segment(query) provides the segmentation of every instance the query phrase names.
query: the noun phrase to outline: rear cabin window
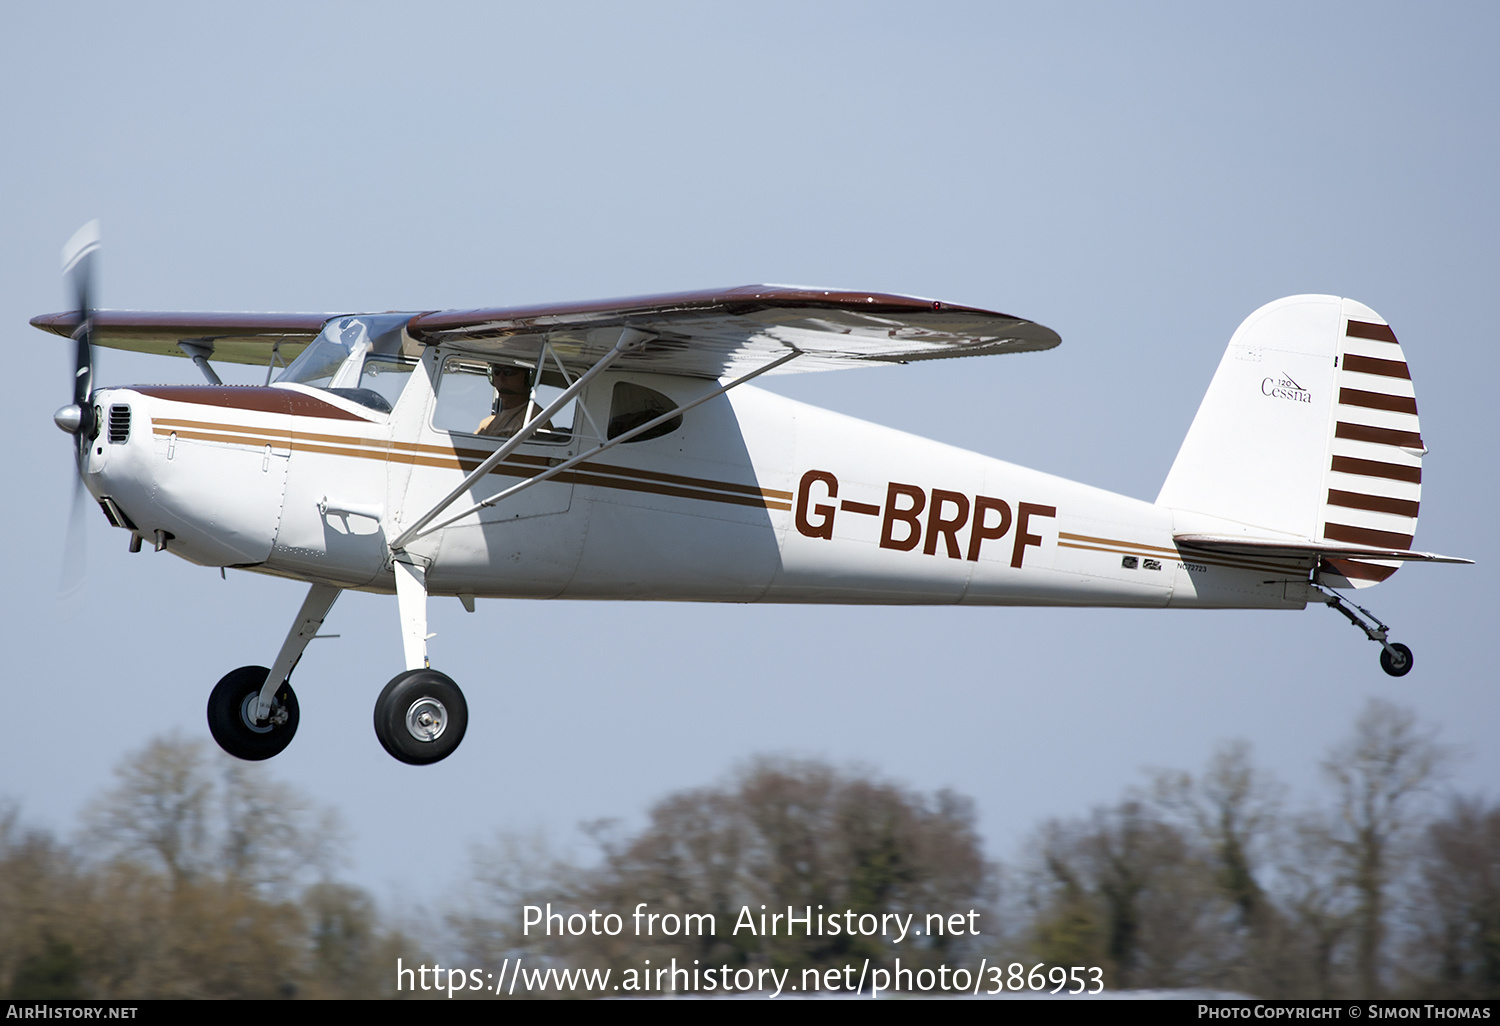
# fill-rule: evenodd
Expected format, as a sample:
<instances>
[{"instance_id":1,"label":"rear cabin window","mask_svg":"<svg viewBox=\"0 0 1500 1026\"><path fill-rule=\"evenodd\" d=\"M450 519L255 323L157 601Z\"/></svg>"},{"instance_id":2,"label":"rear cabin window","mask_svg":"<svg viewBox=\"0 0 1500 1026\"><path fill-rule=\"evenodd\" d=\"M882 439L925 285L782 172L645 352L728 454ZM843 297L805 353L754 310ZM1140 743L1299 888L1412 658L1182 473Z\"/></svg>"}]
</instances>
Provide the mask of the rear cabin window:
<instances>
[{"instance_id":1,"label":"rear cabin window","mask_svg":"<svg viewBox=\"0 0 1500 1026\"><path fill-rule=\"evenodd\" d=\"M607 430L608 439L613 439L639 426L647 423L675 409L678 405L664 394L634 383L621 381L616 383L613 390ZM629 439L624 444L629 444L663 436L672 432L682 425L681 414Z\"/></svg>"}]
</instances>

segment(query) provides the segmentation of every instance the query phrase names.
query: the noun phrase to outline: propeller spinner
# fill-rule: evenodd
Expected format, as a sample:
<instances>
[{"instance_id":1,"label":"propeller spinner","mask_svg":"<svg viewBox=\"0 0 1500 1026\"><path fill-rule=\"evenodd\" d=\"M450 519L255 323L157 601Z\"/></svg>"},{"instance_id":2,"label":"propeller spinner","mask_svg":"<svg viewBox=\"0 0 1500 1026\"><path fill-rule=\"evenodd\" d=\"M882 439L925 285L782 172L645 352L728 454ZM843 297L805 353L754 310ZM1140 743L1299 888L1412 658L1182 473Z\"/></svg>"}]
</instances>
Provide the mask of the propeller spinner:
<instances>
[{"instance_id":1,"label":"propeller spinner","mask_svg":"<svg viewBox=\"0 0 1500 1026\"><path fill-rule=\"evenodd\" d=\"M100 241L99 222L94 220L81 227L62 249L63 275L72 286L79 323L72 336L76 343L73 403L60 409L54 415L54 421L62 430L77 437L80 466L84 447L97 428L93 407L89 401L92 390L93 354L91 341L93 310L92 300L94 264Z\"/></svg>"},{"instance_id":2,"label":"propeller spinner","mask_svg":"<svg viewBox=\"0 0 1500 1026\"><path fill-rule=\"evenodd\" d=\"M63 274L72 287L79 324L72 335L76 345L72 404L59 408L53 418L58 427L75 437L75 461L77 466L59 590L65 596L76 592L82 585L85 562L85 542L83 478L87 449L97 432L97 418L91 401L93 370L93 350L91 340L93 321L93 281L94 265L100 242L99 222L95 219L80 228L62 249Z\"/></svg>"}]
</instances>

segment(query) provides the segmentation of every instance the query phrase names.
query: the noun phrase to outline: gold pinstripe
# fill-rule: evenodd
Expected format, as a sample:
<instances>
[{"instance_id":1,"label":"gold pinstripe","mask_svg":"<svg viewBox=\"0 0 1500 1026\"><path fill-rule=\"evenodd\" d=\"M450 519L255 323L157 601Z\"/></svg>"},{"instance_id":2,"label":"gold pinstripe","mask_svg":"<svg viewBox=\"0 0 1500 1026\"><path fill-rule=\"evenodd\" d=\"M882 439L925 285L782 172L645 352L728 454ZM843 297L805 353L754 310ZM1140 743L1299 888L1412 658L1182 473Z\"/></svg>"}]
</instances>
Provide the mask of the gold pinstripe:
<instances>
[{"instance_id":1,"label":"gold pinstripe","mask_svg":"<svg viewBox=\"0 0 1500 1026\"><path fill-rule=\"evenodd\" d=\"M470 472L492 453L486 450L449 448L436 445L254 427L226 423L155 417L152 431L159 436L175 434L180 438L259 447L267 445L280 449L411 464ZM585 462L555 477L561 482L789 511L792 494L786 491ZM558 463L559 459L518 454L510 456L491 472L514 477L531 477Z\"/></svg>"}]
</instances>

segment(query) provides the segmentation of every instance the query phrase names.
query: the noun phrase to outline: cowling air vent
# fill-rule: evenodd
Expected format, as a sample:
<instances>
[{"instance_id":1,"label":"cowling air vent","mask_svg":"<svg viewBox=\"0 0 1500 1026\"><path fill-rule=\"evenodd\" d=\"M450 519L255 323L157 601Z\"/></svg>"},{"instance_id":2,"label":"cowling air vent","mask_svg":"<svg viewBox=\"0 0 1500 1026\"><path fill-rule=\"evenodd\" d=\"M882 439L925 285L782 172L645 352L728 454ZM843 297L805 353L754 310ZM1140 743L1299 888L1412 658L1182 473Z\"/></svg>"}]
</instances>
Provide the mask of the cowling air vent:
<instances>
[{"instance_id":1,"label":"cowling air vent","mask_svg":"<svg viewBox=\"0 0 1500 1026\"><path fill-rule=\"evenodd\" d=\"M108 423L108 441L112 444L122 444L128 441L131 421L131 410L129 405L117 404L110 407Z\"/></svg>"}]
</instances>

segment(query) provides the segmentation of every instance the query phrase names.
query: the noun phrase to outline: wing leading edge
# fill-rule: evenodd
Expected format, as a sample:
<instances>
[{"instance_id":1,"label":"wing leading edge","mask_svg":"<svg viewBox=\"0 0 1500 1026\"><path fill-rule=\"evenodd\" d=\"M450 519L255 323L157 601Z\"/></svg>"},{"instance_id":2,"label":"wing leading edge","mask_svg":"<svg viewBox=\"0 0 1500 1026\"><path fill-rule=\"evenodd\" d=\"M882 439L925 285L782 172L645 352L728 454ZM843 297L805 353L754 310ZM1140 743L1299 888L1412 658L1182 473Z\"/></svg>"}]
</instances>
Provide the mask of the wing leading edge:
<instances>
[{"instance_id":1,"label":"wing leading edge","mask_svg":"<svg viewBox=\"0 0 1500 1026\"><path fill-rule=\"evenodd\" d=\"M754 285L737 288L546 306L442 312L415 316L407 328L416 340L485 355L528 355L536 352L543 338L566 360L589 366L612 347L625 327L646 332L651 340L619 361L620 368L713 378L746 372L794 349L803 355L778 371L782 373L832 369L870 363L896 363L996 353L1048 350L1061 342L1053 330L1011 315L909 296L788 286Z\"/></svg>"},{"instance_id":2,"label":"wing leading edge","mask_svg":"<svg viewBox=\"0 0 1500 1026\"><path fill-rule=\"evenodd\" d=\"M185 342L211 346L214 361L266 366L274 349L283 361L289 363L319 334L326 322L337 314L319 313L166 312L119 310L98 310L94 312L92 342L105 347L156 355L187 356L178 344ZM79 314L74 311L34 316L30 325L66 338L79 326Z\"/></svg>"},{"instance_id":3,"label":"wing leading edge","mask_svg":"<svg viewBox=\"0 0 1500 1026\"><path fill-rule=\"evenodd\" d=\"M646 333L651 339L619 360L619 368L709 378L746 372L794 350L802 354L779 372L826 370L872 363L895 363L1054 348L1061 338L1049 328L1011 315L908 296L787 286L754 285L728 289L552 305L417 313L406 323L413 341L480 355L535 358L545 340L562 359L576 368L588 367L613 348L624 328ZM183 355L178 342L213 343L214 359L265 365L278 344L284 359L295 356L335 314L265 314L99 311L95 316L95 343L110 347L166 355ZM33 326L67 337L77 326L77 314L65 313L33 317Z\"/></svg>"}]
</instances>

